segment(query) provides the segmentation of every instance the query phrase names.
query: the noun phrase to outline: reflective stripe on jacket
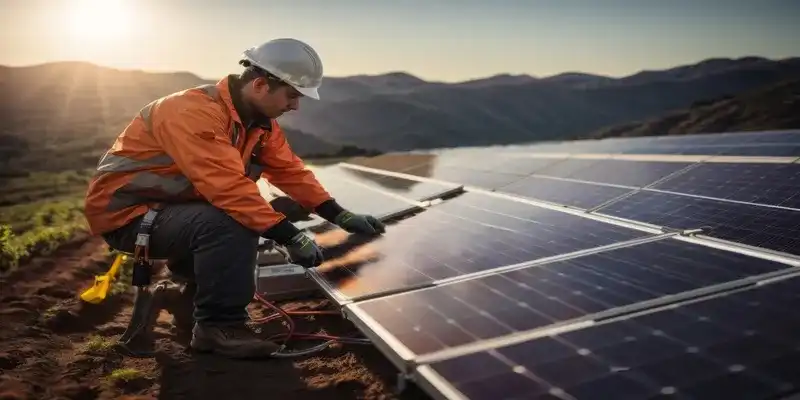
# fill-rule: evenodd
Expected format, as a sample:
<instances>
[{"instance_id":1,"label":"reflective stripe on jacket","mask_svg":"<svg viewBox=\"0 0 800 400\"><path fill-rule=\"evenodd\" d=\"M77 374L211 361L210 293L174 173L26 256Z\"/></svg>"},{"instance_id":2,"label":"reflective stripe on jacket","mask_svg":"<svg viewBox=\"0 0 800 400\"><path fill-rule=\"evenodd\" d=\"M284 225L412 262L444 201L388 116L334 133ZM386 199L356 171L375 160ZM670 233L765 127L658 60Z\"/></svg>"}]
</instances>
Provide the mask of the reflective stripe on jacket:
<instances>
[{"instance_id":1,"label":"reflective stripe on jacket","mask_svg":"<svg viewBox=\"0 0 800 400\"><path fill-rule=\"evenodd\" d=\"M262 176L310 211L331 197L291 149L278 123L272 119L269 129L256 126L247 131L233 105L229 84L230 77L225 77L215 85L206 85L165 96L145 106L117 138L112 147L99 161L96 174L89 185L85 203L85 214L92 234L101 234L117 229L145 212L150 204L188 201L205 199L254 231L263 232L286 217L273 209L260 193L255 181Z\"/></svg>"}]
</instances>

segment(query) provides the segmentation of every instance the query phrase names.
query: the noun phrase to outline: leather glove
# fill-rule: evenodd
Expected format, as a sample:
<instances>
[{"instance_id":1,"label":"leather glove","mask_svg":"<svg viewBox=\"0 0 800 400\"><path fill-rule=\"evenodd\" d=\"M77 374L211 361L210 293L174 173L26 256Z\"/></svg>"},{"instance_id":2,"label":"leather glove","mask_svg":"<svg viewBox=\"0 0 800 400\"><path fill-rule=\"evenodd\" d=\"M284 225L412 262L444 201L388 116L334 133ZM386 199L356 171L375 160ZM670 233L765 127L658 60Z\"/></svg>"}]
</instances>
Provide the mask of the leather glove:
<instances>
[{"instance_id":1,"label":"leather glove","mask_svg":"<svg viewBox=\"0 0 800 400\"><path fill-rule=\"evenodd\" d=\"M376 218L370 215L365 215L355 214L348 211L344 211L338 214L333 222L346 231L352 233L356 233L368 235L373 235L385 233L385 225Z\"/></svg>"},{"instance_id":2,"label":"leather glove","mask_svg":"<svg viewBox=\"0 0 800 400\"><path fill-rule=\"evenodd\" d=\"M289 242L285 246L289 254L291 262L302 266L305 268L311 268L317 266L323 262L324 258L322 251L310 237L301 232L293 236Z\"/></svg>"}]
</instances>

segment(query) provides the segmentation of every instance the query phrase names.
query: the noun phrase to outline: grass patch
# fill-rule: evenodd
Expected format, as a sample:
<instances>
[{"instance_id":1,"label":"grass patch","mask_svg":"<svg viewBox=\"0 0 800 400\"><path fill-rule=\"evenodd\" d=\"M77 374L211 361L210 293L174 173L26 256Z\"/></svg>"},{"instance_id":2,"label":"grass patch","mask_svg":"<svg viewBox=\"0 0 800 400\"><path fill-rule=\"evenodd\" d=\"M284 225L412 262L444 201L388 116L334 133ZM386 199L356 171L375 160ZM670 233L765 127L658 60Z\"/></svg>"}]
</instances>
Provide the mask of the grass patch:
<instances>
[{"instance_id":1,"label":"grass patch","mask_svg":"<svg viewBox=\"0 0 800 400\"><path fill-rule=\"evenodd\" d=\"M136 369L132 368L120 368L112 371L108 378L112 382L127 382L144 377L144 373Z\"/></svg>"},{"instance_id":2,"label":"grass patch","mask_svg":"<svg viewBox=\"0 0 800 400\"><path fill-rule=\"evenodd\" d=\"M50 254L60 246L74 237L77 233L85 230L85 224L79 220L57 226L37 226L19 235L15 235L9 225L0 225L0 273L15 269L21 264L33 257Z\"/></svg>"},{"instance_id":3,"label":"grass patch","mask_svg":"<svg viewBox=\"0 0 800 400\"><path fill-rule=\"evenodd\" d=\"M42 319L47 320L48 320L56 316L59 310L61 309L59 304L57 304L52 306L45 310L42 314Z\"/></svg>"},{"instance_id":4,"label":"grass patch","mask_svg":"<svg viewBox=\"0 0 800 400\"><path fill-rule=\"evenodd\" d=\"M0 274L11 270L33 257L47 255L72 238L78 233L87 229L83 211L83 193L86 189L86 176L79 171L66 171L54 174L36 173L24 178L0 179L0 184L5 184L9 189L0 196L0 209ZM24 196L28 201L20 203L8 200L15 196Z\"/></svg>"},{"instance_id":5,"label":"grass patch","mask_svg":"<svg viewBox=\"0 0 800 400\"><path fill-rule=\"evenodd\" d=\"M26 205L44 200L48 200L66 197L80 196L84 193L93 172L88 170L70 170L55 173L41 172L32 172L25 176L5 178L0 178L0 183L5 189L0 195L0 206Z\"/></svg>"},{"instance_id":6,"label":"grass patch","mask_svg":"<svg viewBox=\"0 0 800 400\"><path fill-rule=\"evenodd\" d=\"M97 335L91 335L88 339L83 346L83 351L89 353L101 354L106 352L113 347L114 343L111 339L102 337Z\"/></svg>"}]
</instances>

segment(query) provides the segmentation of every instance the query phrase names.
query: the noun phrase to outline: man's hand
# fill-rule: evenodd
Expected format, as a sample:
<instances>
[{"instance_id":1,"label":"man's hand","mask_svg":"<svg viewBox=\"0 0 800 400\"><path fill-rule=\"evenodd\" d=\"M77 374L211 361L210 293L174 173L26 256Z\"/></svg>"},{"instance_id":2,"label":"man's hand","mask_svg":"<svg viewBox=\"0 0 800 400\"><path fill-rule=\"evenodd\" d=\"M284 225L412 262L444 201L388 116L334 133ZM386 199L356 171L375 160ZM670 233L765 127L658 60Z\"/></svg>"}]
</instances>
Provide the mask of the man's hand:
<instances>
[{"instance_id":1,"label":"man's hand","mask_svg":"<svg viewBox=\"0 0 800 400\"><path fill-rule=\"evenodd\" d=\"M357 214L347 211L343 211L334 219L334 223L346 231L353 233L358 233L368 235L373 235L385 233L385 225L376 218L370 215L363 215Z\"/></svg>"},{"instance_id":2,"label":"man's hand","mask_svg":"<svg viewBox=\"0 0 800 400\"><path fill-rule=\"evenodd\" d=\"M324 257L321 250L312 239L303 233L298 233L293 237L289 243L285 245L290 257L291 262L302 266L305 268L311 268L317 266L322 263Z\"/></svg>"}]
</instances>

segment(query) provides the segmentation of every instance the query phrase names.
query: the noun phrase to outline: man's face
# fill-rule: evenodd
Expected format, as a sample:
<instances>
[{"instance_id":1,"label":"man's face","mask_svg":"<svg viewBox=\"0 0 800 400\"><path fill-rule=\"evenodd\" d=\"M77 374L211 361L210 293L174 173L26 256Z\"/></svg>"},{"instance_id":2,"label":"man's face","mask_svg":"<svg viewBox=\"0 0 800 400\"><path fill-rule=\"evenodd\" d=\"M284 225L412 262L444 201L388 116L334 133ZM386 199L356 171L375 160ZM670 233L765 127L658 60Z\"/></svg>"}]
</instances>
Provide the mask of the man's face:
<instances>
[{"instance_id":1,"label":"man's face","mask_svg":"<svg viewBox=\"0 0 800 400\"><path fill-rule=\"evenodd\" d=\"M279 85L275 82L262 78L258 78L253 81L252 102L257 111L270 118L277 118L287 111L297 110L299 107L299 100L302 94L292 87L287 85Z\"/></svg>"}]
</instances>

